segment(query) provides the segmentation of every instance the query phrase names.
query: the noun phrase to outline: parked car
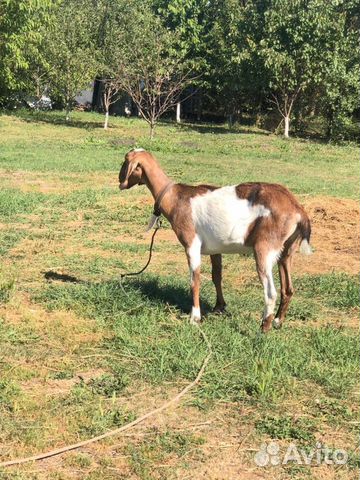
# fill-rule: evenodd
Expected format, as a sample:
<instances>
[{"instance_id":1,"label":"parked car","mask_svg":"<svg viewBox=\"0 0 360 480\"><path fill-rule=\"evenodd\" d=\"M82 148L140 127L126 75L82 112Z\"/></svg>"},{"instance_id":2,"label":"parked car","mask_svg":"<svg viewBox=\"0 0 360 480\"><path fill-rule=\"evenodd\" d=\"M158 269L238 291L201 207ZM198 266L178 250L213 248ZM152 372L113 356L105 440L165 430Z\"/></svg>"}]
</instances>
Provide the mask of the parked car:
<instances>
[{"instance_id":1,"label":"parked car","mask_svg":"<svg viewBox=\"0 0 360 480\"><path fill-rule=\"evenodd\" d=\"M25 103L28 108L36 110L51 110L52 108L52 101L49 96L43 95L39 98L41 99L34 97L29 97L25 98Z\"/></svg>"}]
</instances>

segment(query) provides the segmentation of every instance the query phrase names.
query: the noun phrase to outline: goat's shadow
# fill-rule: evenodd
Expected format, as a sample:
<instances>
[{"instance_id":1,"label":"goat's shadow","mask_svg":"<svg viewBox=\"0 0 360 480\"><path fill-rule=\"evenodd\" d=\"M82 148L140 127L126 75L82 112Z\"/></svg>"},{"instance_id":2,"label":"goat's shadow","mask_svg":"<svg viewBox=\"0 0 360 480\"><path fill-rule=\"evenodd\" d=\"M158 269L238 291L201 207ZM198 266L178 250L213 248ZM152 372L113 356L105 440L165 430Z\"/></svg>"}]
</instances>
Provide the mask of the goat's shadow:
<instances>
[{"instance_id":1,"label":"goat's shadow","mask_svg":"<svg viewBox=\"0 0 360 480\"><path fill-rule=\"evenodd\" d=\"M144 277L144 278L131 280L131 284L137 289L140 290L142 295L151 301L160 302L164 304L168 304L173 306L180 310L181 313L190 313L192 303L190 290L191 289L181 285L175 285L166 281L163 277L160 282L157 278ZM209 311L211 308L209 303L204 299L201 306L203 311Z\"/></svg>"},{"instance_id":2,"label":"goat's shadow","mask_svg":"<svg viewBox=\"0 0 360 480\"><path fill-rule=\"evenodd\" d=\"M173 306L178 309L181 313L186 314L190 313L192 303L191 298L190 289L182 285L170 283L170 281L163 277L159 278L155 278L148 275L143 277L123 279L123 287L127 290L139 291L142 296L148 299L152 302L160 302L165 305L167 304ZM91 283L77 277L70 275L53 271L42 272L46 280L50 282L55 281L59 281L64 283L77 284L87 284ZM211 310L210 304L206 299L201 302L201 307L205 314Z\"/></svg>"},{"instance_id":3,"label":"goat's shadow","mask_svg":"<svg viewBox=\"0 0 360 480\"><path fill-rule=\"evenodd\" d=\"M64 283L81 284L83 284L88 283L83 280L71 275L60 273L50 270L51 271L42 272L44 276L44 278L48 281L60 281Z\"/></svg>"}]
</instances>

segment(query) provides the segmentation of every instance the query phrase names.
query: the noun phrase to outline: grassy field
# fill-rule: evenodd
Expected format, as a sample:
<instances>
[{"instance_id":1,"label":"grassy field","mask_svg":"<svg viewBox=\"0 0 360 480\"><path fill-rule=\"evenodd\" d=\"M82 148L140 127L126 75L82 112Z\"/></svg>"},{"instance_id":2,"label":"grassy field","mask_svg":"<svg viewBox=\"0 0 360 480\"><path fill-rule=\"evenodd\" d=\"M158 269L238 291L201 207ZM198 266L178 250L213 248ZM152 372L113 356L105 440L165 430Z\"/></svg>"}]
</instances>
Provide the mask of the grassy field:
<instances>
[{"instance_id":1,"label":"grassy field","mask_svg":"<svg viewBox=\"0 0 360 480\"><path fill-rule=\"evenodd\" d=\"M0 479L28 480L167 479L356 479L360 462L357 448L359 355L358 332L359 299L358 262L359 197L358 148L352 145L337 146L296 139L285 140L260 130L207 125L159 125L155 141L148 141L146 123L136 119L111 119L111 129L103 131L101 115L77 112L68 126L64 124L62 113L32 114L0 115L0 456L2 461L47 450L90 437L120 426L166 401L194 378L208 350L196 329L188 324L190 305L186 257L167 223L156 239L153 263L144 275L120 284L119 273L138 269L146 262L150 234L143 233L152 209L152 199L144 186L119 193L117 175L125 153L136 145L152 150L173 180L194 183L232 184L247 181L266 181L286 184L298 197L312 217L314 256L296 256L293 269L296 293L283 329L266 335L258 333L263 301L253 259L226 256L224 264L224 287L229 313L220 317L210 313L215 298L208 261L205 257L202 272L202 305L207 314L203 327L215 352L200 384L180 405L118 437L42 462L0 470ZM257 466L253 458L263 443L276 442L283 453L292 442L308 453L320 442L332 449L345 449L349 455L346 465L309 466L296 464Z\"/></svg>"}]
</instances>

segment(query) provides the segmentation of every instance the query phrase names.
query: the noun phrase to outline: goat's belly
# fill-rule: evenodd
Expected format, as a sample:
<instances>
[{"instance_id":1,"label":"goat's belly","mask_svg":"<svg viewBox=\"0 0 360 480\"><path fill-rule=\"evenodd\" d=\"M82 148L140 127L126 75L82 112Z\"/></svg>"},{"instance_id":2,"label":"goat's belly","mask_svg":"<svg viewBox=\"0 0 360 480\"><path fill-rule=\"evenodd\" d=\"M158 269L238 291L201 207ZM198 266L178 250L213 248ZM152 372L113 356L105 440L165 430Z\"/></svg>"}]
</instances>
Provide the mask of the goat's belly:
<instances>
[{"instance_id":1,"label":"goat's belly","mask_svg":"<svg viewBox=\"0 0 360 480\"><path fill-rule=\"evenodd\" d=\"M225 225L224 228L218 229L205 229L199 228L198 233L201 243L201 253L205 255L226 253L231 254L250 254L252 250L251 247L244 246L244 238L242 232L237 231L236 227L233 227L230 231L226 232Z\"/></svg>"},{"instance_id":2,"label":"goat's belly","mask_svg":"<svg viewBox=\"0 0 360 480\"><path fill-rule=\"evenodd\" d=\"M210 245L202 244L201 251L202 255L225 254L233 254L252 255L252 248L244 245L231 243L233 244Z\"/></svg>"}]
</instances>

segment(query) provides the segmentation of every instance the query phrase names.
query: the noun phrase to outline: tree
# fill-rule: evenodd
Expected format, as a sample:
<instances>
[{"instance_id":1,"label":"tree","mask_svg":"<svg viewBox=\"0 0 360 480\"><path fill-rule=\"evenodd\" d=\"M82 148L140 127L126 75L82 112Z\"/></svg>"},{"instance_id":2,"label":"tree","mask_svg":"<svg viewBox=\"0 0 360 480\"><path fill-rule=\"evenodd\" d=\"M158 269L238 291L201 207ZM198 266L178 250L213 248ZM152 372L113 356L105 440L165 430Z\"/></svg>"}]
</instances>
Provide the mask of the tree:
<instances>
[{"instance_id":1,"label":"tree","mask_svg":"<svg viewBox=\"0 0 360 480\"><path fill-rule=\"evenodd\" d=\"M360 88L360 63L358 43L358 35L360 24L360 2L356 0L349 0L341 2L335 1L330 2L332 34L327 43L327 51L324 51L324 73L319 92L320 111L327 121L327 138L347 138L347 126L351 121L351 115L358 107Z\"/></svg>"},{"instance_id":2,"label":"tree","mask_svg":"<svg viewBox=\"0 0 360 480\"><path fill-rule=\"evenodd\" d=\"M259 25L263 36L259 42L254 34L248 38L248 47L253 57L261 59L269 84L270 93L269 99L276 107L284 121L284 136L289 137L290 122L294 106L300 95L308 89L316 87L318 91L326 79L333 84L328 73L330 62L335 68L336 60L333 55L337 48L336 44L339 37L336 32L338 0L272 0L264 12L262 2L249 3L247 10L252 16L257 15L258 21L253 25L258 31ZM258 10L261 3L261 11Z\"/></svg>"},{"instance_id":3,"label":"tree","mask_svg":"<svg viewBox=\"0 0 360 480\"><path fill-rule=\"evenodd\" d=\"M177 41L176 33L167 30L153 14L144 6L127 26L123 39L123 44L131 46L120 60L117 78L122 89L129 94L136 105L140 114L150 126L150 138L153 138L156 124L161 116L167 111L175 106L183 89L195 78L190 65L186 60L181 52L176 49Z\"/></svg>"},{"instance_id":4,"label":"tree","mask_svg":"<svg viewBox=\"0 0 360 480\"><path fill-rule=\"evenodd\" d=\"M186 61L196 77L192 83L193 87L201 88L204 85L203 76L207 68L206 63L206 57L205 53L208 27L208 18L207 11L210 3L206 0L154 0L152 3L152 8L164 27L174 33L174 43L173 47L181 58ZM181 120L181 97L179 99L176 105L176 120L179 124Z\"/></svg>"},{"instance_id":5,"label":"tree","mask_svg":"<svg viewBox=\"0 0 360 480\"><path fill-rule=\"evenodd\" d=\"M55 1L49 0L8 0L0 2L0 100L13 92L30 89L28 72L34 61L38 56L38 49L42 36L41 31L48 26L51 21L52 15L52 11L55 5Z\"/></svg>"},{"instance_id":6,"label":"tree","mask_svg":"<svg viewBox=\"0 0 360 480\"><path fill-rule=\"evenodd\" d=\"M134 13L134 6L131 1L117 0L98 0L93 11L93 26L96 33L95 38L97 62L97 74L102 86L102 98L105 111L104 129L108 128L110 106L116 101L121 87L117 77L121 60L129 46L123 42L129 24Z\"/></svg>"},{"instance_id":7,"label":"tree","mask_svg":"<svg viewBox=\"0 0 360 480\"><path fill-rule=\"evenodd\" d=\"M207 70L205 76L205 83L207 90L215 105L216 109L226 114L231 125L240 110L247 108L255 111L261 103L266 77L262 63L252 52L247 43L250 37L252 43L258 43L262 37L262 26L260 21L261 15L253 8L249 8L248 2L236 0L218 0L211 2L207 10L209 32L207 38L206 58ZM267 2L259 2L258 9Z\"/></svg>"},{"instance_id":8,"label":"tree","mask_svg":"<svg viewBox=\"0 0 360 480\"><path fill-rule=\"evenodd\" d=\"M75 96L83 89L87 87L89 83L93 81L96 71L96 60L94 55L95 49L89 18L92 6L88 0L71 0L71 2L63 1L58 7L56 13L56 21L52 29L49 29L45 40L47 61L49 65L49 78L51 91L56 97L62 101L66 109L66 120L69 120Z\"/></svg>"},{"instance_id":9,"label":"tree","mask_svg":"<svg viewBox=\"0 0 360 480\"><path fill-rule=\"evenodd\" d=\"M309 2L305 9L303 0L275 0L272 4L272 8L267 9L264 13L264 24L263 36L256 48L256 54L262 59L269 78L269 86L271 90L270 101L275 104L284 122L284 132L285 138L289 136L290 121L294 105L301 91L305 89L314 78L318 65L316 64L318 43L317 39L318 33L318 18L316 2Z\"/></svg>"}]
</instances>

